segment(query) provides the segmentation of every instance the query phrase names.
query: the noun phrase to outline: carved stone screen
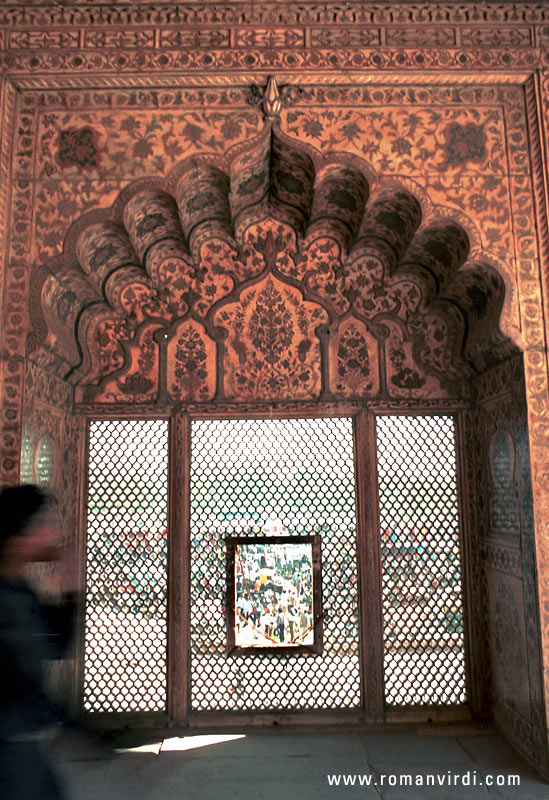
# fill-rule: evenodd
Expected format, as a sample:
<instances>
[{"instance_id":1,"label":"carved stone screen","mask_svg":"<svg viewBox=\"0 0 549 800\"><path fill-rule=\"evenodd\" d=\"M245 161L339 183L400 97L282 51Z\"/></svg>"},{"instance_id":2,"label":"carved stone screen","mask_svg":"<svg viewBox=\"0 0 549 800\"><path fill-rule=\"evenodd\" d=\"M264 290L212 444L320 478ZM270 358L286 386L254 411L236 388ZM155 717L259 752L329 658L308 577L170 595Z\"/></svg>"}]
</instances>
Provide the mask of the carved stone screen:
<instances>
[{"instance_id":1,"label":"carved stone screen","mask_svg":"<svg viewBox=\"0 0 549 800\"><path fill-rule=\"evenodd\" d=\"M453 418L449 416L379 416L377 420L377 446L382 564L385 692L386 703L395 706L454 705L466 702L466 692L461 565L454 430Z\"/></svg>"},{"instance_id":2,"label":"carved stone screen","mask_svg":"<svg viewBox=\"0 0 549 800\"><path fill-rule=\"evenodd\" d=\"M360 707L360 686L353 437L351 420L347 418L192 421L191 492L191 700L193 711L243 710L351 709ZM248 536L321 536L322 553L323 654L267 652L227 654L226 617L226 538Z\"/></svg>"},{"instance_id":3,"label":"carved stone screen","mask_svg":"<svg viewBox=\"0 0 549 800\"><path fill-rule=\"evenodd\" d=\"M168 496L168 422L164 420L105 420L90 422L87 518L87 577L84 688L84 708L88 711L163 711L166 704L167 549L166 535Z\"/></svg>"}]
</instances>

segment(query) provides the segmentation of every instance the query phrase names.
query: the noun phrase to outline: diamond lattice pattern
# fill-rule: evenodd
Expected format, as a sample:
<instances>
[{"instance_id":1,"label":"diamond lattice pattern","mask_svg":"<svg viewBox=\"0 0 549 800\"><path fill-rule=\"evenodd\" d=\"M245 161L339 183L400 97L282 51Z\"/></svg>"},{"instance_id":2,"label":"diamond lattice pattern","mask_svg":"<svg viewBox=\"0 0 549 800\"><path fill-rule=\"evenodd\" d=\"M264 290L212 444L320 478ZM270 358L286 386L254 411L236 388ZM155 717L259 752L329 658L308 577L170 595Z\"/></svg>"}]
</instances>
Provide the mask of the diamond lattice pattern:
<instances>
[{"instance_id":1,"label":"diamond lattice pattern","mask_svg":"<svg viewBox=\"0 0 549 800\"><path fill-rule=\"evenodd\" d=\"M164 420L109 420L91 422L89 434L89 470L87 520L87 585L84 682L84 708L89 711L163 711L166 704L167 506L168 422Z\"/></svg>"},{"instance_id":2,"label":"diamond lattice pattern","mask_svg":"<svg viewBox=\"0 0 549 800\"><path fill-rule=\"evenodd\" d=\"M193 421L192 426L191 495L191 667L193 710L246 710L347 709L360 706L356 540L352 424L349 418L323 419L239 420ZM262 653L226 655L226 626L225 619L226 577L224 537L231 535L300 535L321 534L324 641L323 655Z\"/></svg>"},{"instance_id":3,"label":"diamond lattice pattern","mask_svg":"<svg viewBox=\"0 0 549 800\"><path fill-rule=\"evenodd\" d=\"M461 565L453 417L446 416L388 416L377 418L377 448L380 506L384 642L385 697L387 704L396 706L451 705L465 703L466 692Z\"/></svg>"}]
</instances>

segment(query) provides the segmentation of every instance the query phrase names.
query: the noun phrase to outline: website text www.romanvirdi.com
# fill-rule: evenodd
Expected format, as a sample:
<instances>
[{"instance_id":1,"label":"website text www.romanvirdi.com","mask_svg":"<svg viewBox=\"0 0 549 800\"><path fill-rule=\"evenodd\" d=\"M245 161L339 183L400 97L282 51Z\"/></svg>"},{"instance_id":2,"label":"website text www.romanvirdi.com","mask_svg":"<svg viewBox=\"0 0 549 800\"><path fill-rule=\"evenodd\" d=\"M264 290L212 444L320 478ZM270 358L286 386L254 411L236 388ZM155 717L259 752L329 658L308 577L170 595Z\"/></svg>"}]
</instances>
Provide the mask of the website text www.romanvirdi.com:
<instances>
[{"instance_id":1,"label":"website text www.romanvirdi.com","mask_svg":"<svg viewBox=\"0 0 549 800\"><path fill-rule=\"evenodd\" d=\"M414 774L408 773L404 774L330 774L326 775L329 786L402 787L452 787L493 786L498 787L509 786L516 787L520 786L520 776L505 774L481 774L474 770L470 770L462 773L448 772L440 773Z\"/></svg>"}]
</instances>

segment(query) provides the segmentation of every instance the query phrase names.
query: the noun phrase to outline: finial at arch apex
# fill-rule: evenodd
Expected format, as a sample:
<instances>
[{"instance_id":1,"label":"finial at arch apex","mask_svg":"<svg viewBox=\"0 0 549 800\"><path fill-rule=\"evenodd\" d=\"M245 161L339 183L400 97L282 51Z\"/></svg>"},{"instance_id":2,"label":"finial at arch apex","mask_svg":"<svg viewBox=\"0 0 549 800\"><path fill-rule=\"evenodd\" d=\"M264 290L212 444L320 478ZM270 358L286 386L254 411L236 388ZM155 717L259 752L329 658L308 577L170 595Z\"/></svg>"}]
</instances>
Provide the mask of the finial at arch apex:
<instances>
[{"instance_id":1,"label":"finial at arch apex","mask_svg":"<svg viewBox=\"0 0 549 800\"><path fill-rule=\"evenodd\" d=\"M286 104L291 93L292 87L287 86L279 87L276 77L272 75L268 77L265 87L261 87L254 83L251 88L251 102L254 104L260 104L266 121L271 122L279 121L283 106Z\"/></svg>"}]
</instances>

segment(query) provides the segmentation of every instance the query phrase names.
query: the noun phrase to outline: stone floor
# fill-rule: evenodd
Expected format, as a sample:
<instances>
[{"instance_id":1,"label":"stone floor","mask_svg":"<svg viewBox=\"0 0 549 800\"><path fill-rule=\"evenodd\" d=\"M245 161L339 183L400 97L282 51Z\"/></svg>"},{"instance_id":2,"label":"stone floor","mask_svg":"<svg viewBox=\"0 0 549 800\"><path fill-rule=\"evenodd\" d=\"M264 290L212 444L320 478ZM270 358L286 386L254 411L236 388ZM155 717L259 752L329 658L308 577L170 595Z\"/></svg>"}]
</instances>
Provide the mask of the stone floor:
<instances>
[{"instance_id":1,"label":"stone floor","mask_svg":"<svg viewBox=\"0 0 549 800\"><path fill-rule=\"evenodd\" d=\"M471 724L371 726L359 731L243 731L200 733L170 731L154 732L138 731L110 734L107 742L111 750L79 740L79 736L64 734L54 746L54 757L58 771L64 780L70 800L290 800L332 800L357 797L390 800L448 800L455 798L502 798L506 800L549 800L549 787L492 728L482 728ZM519 776L520 786L495 785L508 780L513 775ZM447 785L426 786L430 774ZM357 776L355 785L344 785L344 776ZM328 776L341 776L339 786L329 784ZM398 786L401 776L414 784ZM459 784L448 786L447 781L455 776ZM423 775L424 786L417 784ZM492 777L494 786L486 786Z\"/></svg>"}]
</instances>

